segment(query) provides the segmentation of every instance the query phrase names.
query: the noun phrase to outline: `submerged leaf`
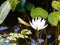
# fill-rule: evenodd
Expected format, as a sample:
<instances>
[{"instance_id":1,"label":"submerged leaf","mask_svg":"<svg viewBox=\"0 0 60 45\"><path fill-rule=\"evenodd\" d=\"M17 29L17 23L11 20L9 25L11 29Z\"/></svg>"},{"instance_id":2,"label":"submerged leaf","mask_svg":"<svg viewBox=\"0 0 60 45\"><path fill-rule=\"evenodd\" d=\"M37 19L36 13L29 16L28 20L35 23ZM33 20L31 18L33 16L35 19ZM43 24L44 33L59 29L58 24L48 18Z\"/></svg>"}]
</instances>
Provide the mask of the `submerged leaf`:
<instances>
[{"instance_id":1,"label":"submerged leaf","mask_svg":"<svg viewBox=\"0 0 60 45\"><path fill-rule=\"evenodd\" d=\"M6 1L1 5L0 10L0 23L1 25L8 14L10 10L10 5L8 1Z\"/></svg>"},{"instance_id":2,"label":"submerged leaf","mask_svg":"<svg viewBox=\"0 0 60 45\"><path fill-rule=\"evenodd\" d=\"M36 7L38 8L35 8L31 10L31 14L30 14L32 18L41 17L46 19L48 15L48 12L42 8L40 7Z\"/></svg>"},{"instance_id":3,"label":"submerged leaf","mask_svg":"<svg viewBox=\"0 0 60 45\"><path fill-rule=\"evenodd\" d=\"M19 23L21 23L27 26L29 26L31 25L20 18L18 16Z\"/></svg>"}]
</instances>

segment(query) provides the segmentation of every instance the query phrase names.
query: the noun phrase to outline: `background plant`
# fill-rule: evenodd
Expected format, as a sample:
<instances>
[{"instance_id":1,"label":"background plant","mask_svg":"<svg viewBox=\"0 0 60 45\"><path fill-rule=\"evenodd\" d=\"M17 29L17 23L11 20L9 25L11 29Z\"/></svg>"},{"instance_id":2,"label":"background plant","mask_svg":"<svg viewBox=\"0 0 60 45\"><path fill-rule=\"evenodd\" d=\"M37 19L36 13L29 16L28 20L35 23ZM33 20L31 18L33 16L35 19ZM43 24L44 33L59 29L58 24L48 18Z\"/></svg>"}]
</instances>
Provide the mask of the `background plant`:
<instances>
[{"instance_id":1,"label":"background plant","mask_svg":"<svg viewBox=\"0 0 60 45\"><path fill-rule=\"evenodd\" d=\"M31 3L26 1L26 0L24 2L21 0L22 1L18 0L20 1L16 0L8 0L2 4L1 6L0 15L1 15L0 19L0 21L1 19L0 24L2 24L10 10L11 9L13 11L16 9L17 11L25 13L28 9L30 12L31 12L30 15L32 18L41 17L48 20L48 22L54 26L57 26L58 22L59 20L60 22L60 10L59 12L60 9L59 4L60 6L60 2L57 1L53 1L52 3L52 7L56 9L58 11L52 12L49 14L48 13L46 10L40 7L34 7L32 3L31 5ZM20 19L20 23L23 23L24 25L28 26L29 24L28 22L28 25L27 24L25 21L21 20ZM20 8L19 9L20 6L22 7ZM58 32L59 34L59 29ZM8 8L9 10L7 10ZM13 2L14 2L14 3L13 4ZM21 4L20 3L21 1ZM26 2L27 2L27 3L26 4ZM27 4L28 4L28 5L27 6ZM5 6L4 7L4 5L5 5ZM25 5L26 5L26 6L25 7ZM7 6L8 6L8 7L7 8ZM29 6L30 6L30 7L29 8ZM30 10L31 10L32 11L30 11ZM6 14L6 12L7 12L7 13ZM52 21L52 19L53 19L53 20ZM21 22L21 21L22 21L23 22ZM47 34L47 33L46 32L46 34ZM16 7L16 6L17 6L17 7Z\"/></svg>"}]
</instances>

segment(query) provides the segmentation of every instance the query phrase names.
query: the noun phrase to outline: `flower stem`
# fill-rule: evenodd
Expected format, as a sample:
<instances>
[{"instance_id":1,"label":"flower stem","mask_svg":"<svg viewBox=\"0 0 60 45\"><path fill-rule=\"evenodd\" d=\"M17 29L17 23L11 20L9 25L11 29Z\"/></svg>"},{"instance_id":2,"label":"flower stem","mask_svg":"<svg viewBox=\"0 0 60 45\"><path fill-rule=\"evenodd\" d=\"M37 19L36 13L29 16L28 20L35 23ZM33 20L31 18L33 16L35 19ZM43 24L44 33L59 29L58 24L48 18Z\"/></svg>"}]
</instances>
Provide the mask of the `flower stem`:
<instances>
[{"instance_id":1,"label":"flower stem","mask_svg":"<svg viewBox=\"0 0 60 45\"><path fill-rule=\"evenodd\" d=\"M45 41L44 44L45 45Z\"/></svg>"},{"instance_id":2,"label":"flower stem","mask_svg":"<svg viewBox=\"0 0 60 45\"><path fill-rule=\"evenodd\" d=\"M39 37L40 32L38 31L36 31L35 34L37 38L37 40L41 39ZM38 41L37 44L38 45L40 45Z\"/></svg>"},{"instance_id":3,"label":"flower stem","mask_svg":"<svg viewBox=\"0 0 60 45\"><path fill-rule=\"evenodd\" d=\"M45 45L47 45L47 33L45 28L44 31L45 35L46 34Z\"/></svg>"},{"instance_id":4,"label":"flower stem","mask_svg":"<svg viewBox=\"0 0 60 45\"><path fill-rule=\"evenodd\" d=\"M55 41L56 39L55 44L56 45L57 41L58 34L58 30L56 30L55 37Z\"/></svg>"},{"instance_id":5,"label":"flower stem","mask_svg":"<svg viewBox=\"0 0 60 45\"><path fill-rule=\"evenodd\" d=\"M50 44L53 45L53 43L56 43L54 42L58 40L56 38L55 41L54 41Z\"/></svg>"},{"instance_id":6,"label":"flower stem","mask_svg":"<svg viewBox=\"0 0 60 45\"><path fill-rule=\"evenodd\" d=\"M59 27L59 23L58 25L58 29L57 34L57 40L58 42L58 37L60 32L59 29L60 31Z\"/></svg>"},{"instance_id":7,"label":"flower stem","mask_svg":"<svg viewBox=\"0 0 60 45\"><path fill-rule=\"evenodd\" d=\"M59 24L58 27L58 37L59 35L59 31L60 33L59 28Z\"/></svg>"},{"instance_id":8,"label":"flower stem","mask_svg":"<svg viewBox=\"0 0 60 45\"><path fill-rule=\"evenodd\" d=\"M26 45L29 45L26 43L28 43L25 37Z\"/></svg>"}]
</instances>

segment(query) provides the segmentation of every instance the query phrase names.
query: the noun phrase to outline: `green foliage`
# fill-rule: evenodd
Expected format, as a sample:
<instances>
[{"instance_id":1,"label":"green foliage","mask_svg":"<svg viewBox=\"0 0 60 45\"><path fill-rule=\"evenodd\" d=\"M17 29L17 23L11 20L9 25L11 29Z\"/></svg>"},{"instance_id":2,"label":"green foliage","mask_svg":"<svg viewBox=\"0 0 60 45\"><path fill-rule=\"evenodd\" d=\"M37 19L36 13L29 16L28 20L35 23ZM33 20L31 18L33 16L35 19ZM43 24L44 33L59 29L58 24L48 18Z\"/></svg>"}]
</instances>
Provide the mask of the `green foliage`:
<instances>
[{"instance_id":1,"label":"green foliage","mask_svg":"<svg viewBox=\"0 0 60 45\"><path fill-rule=\"evenodd\" d=\"M4 43L3 39L1 37L0 41L0 45L3 45Z\"/></svg>"},{"instance_id":2,"label":"green foliage","mask_svg":"<svg viewBox=\"0 0 60 45\"><path fill-rule=\"evenodd\" d=\"M12 45L16 45L16 43L11 43L13 44L9 44Z\"/></svg>"},{"instance_id":3,"label":"green foliage","mask_svg":"<svg viewBox=\"0 0 60 45\"><path fill-rule=\"evenodd\" d=\"M36 7L38 8L35 8L31 10L31 14L30 14L32 18L40 17L41 15L41 17L46 19L48 16L48 12L42 8L40 7Z\"/></svg>"},{"instance_id":4,"label":"green foliage","mask_svg":"<svg viewBox=\"0 0 60 45\"><path fill-rule=\"evenodd\" d=\"M49 14L48 19L49 23L50 23L55 26L57 26L58 22L59 20L60 22L60 4L59 0L57 1L53 1L52 3L52 7L56 9L58 11L53 12Z\"/></svg>"},{"instance_id":5,"label":"green foliage","mask_svg":"<svg viewBox=\"0 0 60 45\"><path fill-rule=\"evenodd\" d=\"M22 3L19 1L18 0L9 0L4 2L3 4L0 6L0 24L2 24L7 15L7 16L10 10L10 8L12 9L13 12L15 9L16 8L17 11L24 13L28 10L29 11L31 10L31 13L30 14L32 18L41 17L45 19L48 17L48 21L49 21L49 23L51 23L52 25L57 26L59 20L60 21L60 2L57 1L54 1L52 3L52 7L55 8L56 10L59 10L57 12L53 12L49 14L49 16L48 16L48 12L42 8L41 7L34 8L34 5L29 2L26 1L25 2L23 2L24 0L22 1ZM18 6L16 7L16 6ZM18 4L18 5L17 5ZM23 7L22 7L23 6ZM25 24L25 23L24 24Z\"/></svg>"},{"instance_id":6,"label":"green foliage","mask_svg":"<svg viewBox=\"0 0 60 45\"><path fill-rule=\"evenodd\" d=\"M23 12L22 13L26 12L26 9L24 7L20 7L19 10L19 12Z\"/></svg>"},{"instance_id":7,"label":"green foliage","mask_svg":"<svg viewBox=\"0 0 60 45\"><path fill-rule=\"evenodd\" d=\"M22 13L24 13L28 10L29 11L35 6L29 2L25 2L24 6L22 7L21 3L18 3L16 10Z\"/></svg>"},{"instance_id":8,"label":"green foliage","mask_svg":"<svg viewBox=\"0 0 60 45\"><path fill-rule=\"evenodd\" d=\"M34 6L32 3L26 2L25 6L26 10L30 10L35 7Z\"/></svg>"},{"instance_id":9,"label":"green foliage","mask_svg":"<svg viewBox=\"0 0 60 45\"><path fill-rule=\"evenodd\" d=\"M31 31L27 29L23 29L21 32L21 34L25 36L26 35L32 34L32 32Z\"/></svg>"},{"instance_id":10,"label":"green foliage","mask_svg":"<svg viewBox=\"0 0 60 45\"><path fill-rule=\"evenodd\" d=\"M14 11L17 5L20 1L16 0L8 0L10 4L12 11Z\"/></svg>"},{"instance_id":11,"label":"green foliage","mask_svg":"<svg viewBox=\"0 0 60 45\"><path fill-rule=\"evenodd\" d=\"M22 4L20 3L18 3L16 9L18 11L24 13L26 12L26 9L20 5Z\"/></svg>"},{"instance_id":12,"label":"green foliage","mask_svg":"<svg viewBox=\"0 0 60 45\"><path fill-rule=\"evenodd\" d=\"M56 0L59 1L60 1L60 0Z\"/></svg>"},{"instance_id":13,"label":"green foliage","mask_svg":"<svg viewBox=\"0 0 60 45\"><path fill-rule=\"evenodd\" d=\"M60 14L57 12L53 12L49 14L48 19L49 23L50 23L55 26L57 26L58 22L58 17L56 16Z\"/></svg>"},{"instance_id":14,"label":"green foliage","mask_svg":"<svg viewBox=\"0 0 60 45\"><path fill-rule=\"evenodd\" d=\"M25 11L27 10L23 7L20 6L16 8L17 11L23 13L27 12Z\"/></svg>"},{"instance_id":15,"label":"green foliage","mask_svg":"<svg viewBox=\"0 0 60 45\"><path fill-rule=\"evenodd\" d=\"M6 1L1 5L0 10L0 24L2 24L4 20L7 16L10 10L10 5L8 1Z\"/></svg>"},{"instance_id":16,"label":"green foliage","mask_svg":"<svg viewBox=\"0 0 60 45\"><path fill-rule=\"evenodd\" d=\"M60 2L56 1L53 1L52 3L52 7L59 11L60 11Z\"/></svg>"}]
</instances>

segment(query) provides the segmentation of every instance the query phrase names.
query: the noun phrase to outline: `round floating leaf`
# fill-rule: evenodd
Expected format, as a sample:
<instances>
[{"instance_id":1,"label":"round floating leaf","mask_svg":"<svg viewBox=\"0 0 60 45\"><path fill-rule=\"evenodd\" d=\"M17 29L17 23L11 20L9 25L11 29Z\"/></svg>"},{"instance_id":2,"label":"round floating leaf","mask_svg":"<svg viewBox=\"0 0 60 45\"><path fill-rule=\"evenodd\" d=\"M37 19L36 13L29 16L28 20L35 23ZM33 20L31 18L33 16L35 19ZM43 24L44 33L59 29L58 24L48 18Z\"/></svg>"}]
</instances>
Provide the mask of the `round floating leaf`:
<instances>
[{"instance_id":1,"label":"round floating leaf","mask_svg":"<svg viewBox=\"0 0 60 45\"><path fill-rule=\"evenodd\" d=\"M60 2L56 1L53 1L52 3L52 7L59 11L60 11Z\"/></svg>"},{"instance_id":2,"label":"round floating leaf","mask_svg":"<svg viewBox=\"0 0 60 45\"><path fill-rule=\"evenodd\" d=\"M35 8L31 10L31 14L30 14L32 18L35 18L40 16L41 17L46 19L48 16L48 12L42 8L40 7L36 7L38 8Z\"/></svg>"},{"instance_id":3,"label":"round floating leaf","mask_svg":"<svg viewBox=\"0 0 60 45\"><path fill-rule=\"evenodd\" d=\"M59 14L57 15L59 22L60 20L60 12L56 12Z\"/></svg>"},{"instance_id":4,"label":"round floating leaf","mask_svg":"<svg viewBox=\"0 0 60 45\"><path fill-rule=\"evenodd\" d=\"M58 16L57 18L58 13L57 12L53 12L49 14L48 19L49 23L50 23L55 26L57 26L58 22Z\"/></svg>"}]
</instances>

